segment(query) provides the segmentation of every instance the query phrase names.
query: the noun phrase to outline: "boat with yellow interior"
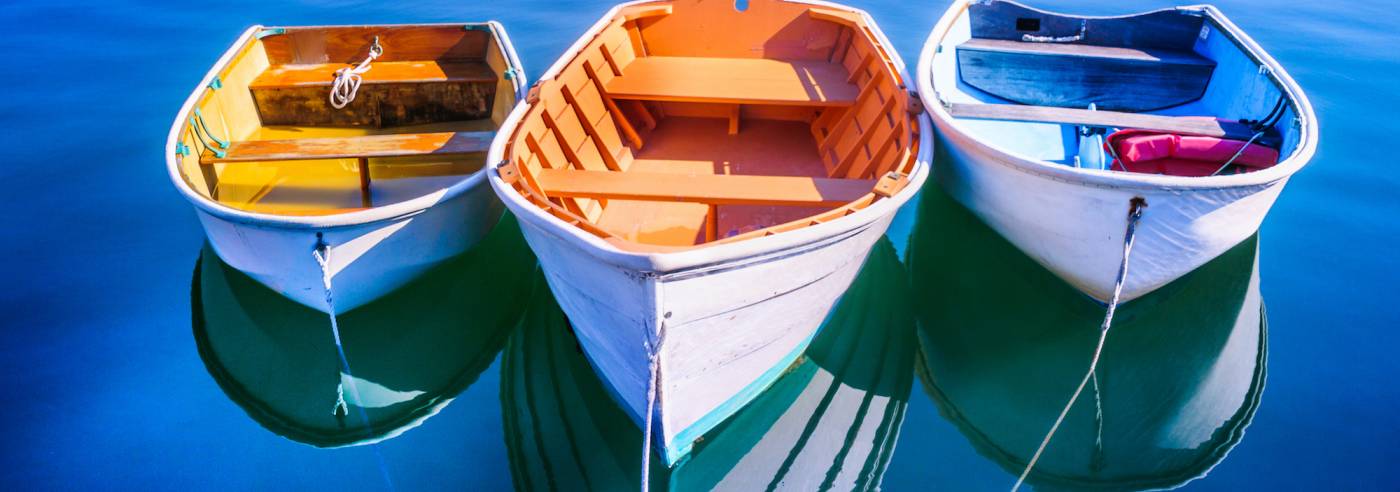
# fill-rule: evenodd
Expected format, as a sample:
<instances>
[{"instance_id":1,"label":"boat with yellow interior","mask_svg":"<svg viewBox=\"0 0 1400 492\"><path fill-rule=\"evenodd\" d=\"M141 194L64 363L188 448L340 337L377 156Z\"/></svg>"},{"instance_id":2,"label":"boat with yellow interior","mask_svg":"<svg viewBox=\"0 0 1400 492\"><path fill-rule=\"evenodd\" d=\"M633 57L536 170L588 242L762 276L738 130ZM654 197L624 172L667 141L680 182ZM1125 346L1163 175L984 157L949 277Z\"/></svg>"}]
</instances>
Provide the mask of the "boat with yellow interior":
<instances>
[{"instance_id":1,"label":"boat with yellow interior","mask_svg":"<svg viewBox=\"0 0 1400 492\"><path fill-rule=\"evenodd\" d=\"M321 311L348 311L409 282L423 272L467 250L490 231L502 214L501 205L482 182L484 152L526 85L517 55L499 23L309 27L251 27L217 62L182 107L169 134L165 153L172 182L195 207L212 247L224 261L291 299Z\"/></svg>"},{"instance_id":2,"label":"boat with yellow interior","mask_svg":"<svg viewBox=\"0 0 1400 492\"><path fill-rule=\"evenodd\" d=\"M925 181L932 148L929 129L899 58L871 18L862 11L825 2L676 0L626 3L611 10L547 71L504 125L489 154L490 182L514 215L541 262L549 286L571 322L590 361L617 400L652 438L668 466L685 456L695 439L734 413L775 380L804 351L899 209Z\"/></svg>"}]
</instances>

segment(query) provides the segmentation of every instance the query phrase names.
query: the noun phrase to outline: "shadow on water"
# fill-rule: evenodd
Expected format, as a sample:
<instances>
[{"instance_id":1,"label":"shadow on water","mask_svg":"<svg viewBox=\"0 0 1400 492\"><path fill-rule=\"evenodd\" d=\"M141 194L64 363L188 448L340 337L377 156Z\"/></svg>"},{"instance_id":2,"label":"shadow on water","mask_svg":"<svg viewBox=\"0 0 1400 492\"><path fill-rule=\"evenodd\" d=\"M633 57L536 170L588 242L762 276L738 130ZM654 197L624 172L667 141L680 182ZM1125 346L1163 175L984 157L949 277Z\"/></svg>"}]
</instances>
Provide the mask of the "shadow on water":
<instances>
[{"instance_id":1,"label":"shadow on water","mask_svg":"<svg viewBox=\"0 0 1400 492\"><path fill-rule=\"evenodd\" d=\"M1240 441L1257 408L1266 373L1267 322L1259 290L1256 235L1172 285L1119 307L1095 379L1072 409L1026 482L1040 489L1140 489L1176 487L1209 472ZM925 189L908 258L920 322L918 375L945 418L954 424L976 449L1014 477L1019 475L1087 369L1103 315L1103 307L1080 293L1018 251L933 185Z\"/></svg>"},{"instance_id":2,"label":"shadow on water","mask_svg":"<svg viewBox=\"0 0 1400 492\"><path fill-rule=\"evenodd\" d=\"M354 376L343 375L326 315L288 300L224 263L206 246L195 269L191 295L194 338L206 368L227 396L263 427L289 439L319 447L333 447L368 444L395 437L439 412L491 365L527 305L535 261L512 217L507 216L478 246L389 295L339 317L343 345ZM359 395L344 392L348 405L359 408L347 416L333 412L342 380L353 377Z\"/></svg>"},{"instance_id":3,"label":"shadow on water","mask_svg":"<svg viewBox=\"0 0 1400 492\"><path fill-rule=\"evenodd\" d=\"M654 489L687 490L786 488L801 490L876 490L893 452L911 390L915 355L913 314L909 309L908 280L888 240L878 242L858 277L803 356L763 394L700 440L693 452L670 471L653 458L650 483ZM639 488L642 432L614 402L579 348L565 318L538 274L532 304L507 346L502 363L501 395L509 458L517 490L623 490Z\"/></svg>"}]
</instances>

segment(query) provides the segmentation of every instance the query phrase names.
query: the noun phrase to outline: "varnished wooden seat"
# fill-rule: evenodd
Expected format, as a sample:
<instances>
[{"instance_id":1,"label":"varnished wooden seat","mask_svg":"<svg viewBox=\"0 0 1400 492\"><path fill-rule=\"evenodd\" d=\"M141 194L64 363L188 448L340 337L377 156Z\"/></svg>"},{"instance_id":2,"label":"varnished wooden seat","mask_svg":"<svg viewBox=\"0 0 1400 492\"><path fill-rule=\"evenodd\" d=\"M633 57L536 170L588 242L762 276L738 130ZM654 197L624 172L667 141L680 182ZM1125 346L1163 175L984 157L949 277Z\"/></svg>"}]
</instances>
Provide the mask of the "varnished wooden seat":
<instances>
[{"instance_id":1,"label":"varnished wooden seat","mask_svg":"<svg viewBox=\"0 0 1400 492\"><path fill-rule=\"evenodd\" d=\"M871 193L876 181L863 179L840 179L782 176L721 175L708 174L591 171L567 169L544 169L539 172L536 178L544 194L553 197L590 198L702 203L717 205L772 205L833 207L843 205Z\"/></svg>"},{"instance_id":2,"label":"varnished wooden seat","mask_svg":"<svg viewBox=\"0 0 1400 492\"><path fill-rule=\"evenodd\" d=\"M787 61L768 59L647 56L638 58L622 69L622 75L612 79L605 88L609 96L619 99L740 104L767 104L827 107L853 105L859 90L852 82L848 71L838 64L821 61Z\"/></svg>"},{"instance_id":3,"label":"varnished wooden seat","mask_svg":"<svg viewBox=\"0 0 1400 492\"><path fill-rule=\"evenodd\" d=\"M448 155L487 151L495 132L440 132L435 133L378 135L349 137L243 141L231 143L223 157L216 156L212 149L206 149L200 158L201 164L243 162L329 159L414 156L434 154Z\"/></svg>"},{"instance_id":4,"label":"varnished wooden seat","mask_svg":"<svg viewBox=\"0 0 1400 492\"><path fill-rule=\"evenodd\" d=\"M437 82L452 83L475 82L495 82L498 78L485 63L477 62L415 61L375 62L369 71L362 74L362 85L401 83L426 83ZM336 71L342 68L353 68L352 64L338 63L302 65L280 65L270 67L249 84L249 88L254 91L269 89L300 87L330 87L334 80Z\"/></svg>"},{"instance_id":5,"label":"varnished wooden seat","mask_svg":"<svg viewBox=\"0 0 1400 492\"><path fill-rule=\"evenodd\" d=\"M262 123L266 125L286 125L388 127L453 120L479 119L488 115L499 78L487 64L480 61L446 60L405 60L383 61L376 60L362 76L356 99L345 108L333 109L327 102L327 95L332 88L336 70L355 67L351 63L287 64L270 66L249 83L248 87L257 105Z\"/></svg>"},{"instance_id":6,"label":"varnished wooden seat","mask_svg":"<svg viewBox=\"0 0 1400 492\"><path fill-rule=\"evenodd\" d=\"M378 135L348 137L243 141L231 143L220 158L212 149L206 149L200 156L200 165L246 162L315 160L353 158L357 160L360 179L361 201L364 208L371 207L369 158L398 157L430 155L456 155L487 151L495 132L439 132L435 133ZM313 211L312 215L353 211L348 209L344 211ZM286 215L291 213L283 210L280 214Z\"/></svg>"}]
</instances>

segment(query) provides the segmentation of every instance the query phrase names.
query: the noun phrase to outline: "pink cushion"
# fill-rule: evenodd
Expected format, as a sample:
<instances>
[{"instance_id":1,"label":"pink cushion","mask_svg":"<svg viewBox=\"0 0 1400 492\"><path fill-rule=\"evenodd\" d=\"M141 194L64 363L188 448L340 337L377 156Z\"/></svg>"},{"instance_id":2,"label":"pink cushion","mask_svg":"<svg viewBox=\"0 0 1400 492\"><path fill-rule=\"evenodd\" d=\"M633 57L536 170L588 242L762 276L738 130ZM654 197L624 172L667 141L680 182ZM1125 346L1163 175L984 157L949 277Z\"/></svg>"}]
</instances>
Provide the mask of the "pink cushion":
<instances>
[{"instance_id":1,"label":"pink cushion","mask_svg":"<svg viewBox=\"0 0 1400 492\"><path fill-rule=\"evenodd\" d=\"M1106 139L1105 146L1116 154L1122 162L1116 162L1114 168L1132 172L1166 174L1180 176L1207 176L1240 152L1232 164L1244 168L1245 172L1266 168L1276 164L1279 156L1277 150L1255 142L1247 145L1245 141L1202 136L1169 134L1140 130L1128 129L1115 132Z\"/></svg>"}]
</instances>

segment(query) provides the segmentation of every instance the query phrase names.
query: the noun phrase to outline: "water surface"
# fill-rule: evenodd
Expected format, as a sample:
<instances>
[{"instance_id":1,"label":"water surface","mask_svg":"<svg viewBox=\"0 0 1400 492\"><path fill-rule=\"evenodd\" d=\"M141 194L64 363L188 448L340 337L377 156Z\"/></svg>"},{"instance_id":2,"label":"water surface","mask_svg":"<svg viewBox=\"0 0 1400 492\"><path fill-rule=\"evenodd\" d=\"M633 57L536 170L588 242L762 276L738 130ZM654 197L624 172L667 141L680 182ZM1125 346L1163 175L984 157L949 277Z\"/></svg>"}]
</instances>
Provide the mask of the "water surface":
<instances>
[{"instance_id":1,"label":"water surface","mask_svg":"<svg viewBox=\"0 0 1400 492\"><path fill-rule=\"evenodd\" d=\"M508 224L492 236L493 262L465 256L400 294L342 319L354 375L338 373L323 316L272 296L207 253L191 207L171 188L162 156L165 135L180 104L215 60L247 25L503 21L533 79L609 7L603 2L486 2L11 2L0 6L0 123L0 210L0 275L8 284L0 294L4 445L0 482L14 488L577 489L624 489L636 481L639 433L597 389L517 234ZM1194 489L1395 489L1393 465L1400 454L1397 336L1400 314L1390 296L1400 263L1386 248L1400 235L1400 175L1386 146L1397 126L1400 12L1384 1L1280 3L1232 0L1218 5L1286 66L1311 97L1321 121L1321 144L1315 161L1289 184L1258 236L1175 286L1125 307L1108 347L1099 387L1082 398L1030 483L1046 489L1187 486ZM889 490L1005 490L1086 365L1100 308L1063 286L934 190L903 215L811 352L768 392L713 434L680 468L656 471L651 482L680 488L867 487L878 481ZM911 64L944 2L862 2ZM1095 15L1167 7L1160 1L1099 2L1072 0L1040 5ZM367 384L350 415L333 414L337 386L350 377Z\"/></svg>"}]
</instances>

